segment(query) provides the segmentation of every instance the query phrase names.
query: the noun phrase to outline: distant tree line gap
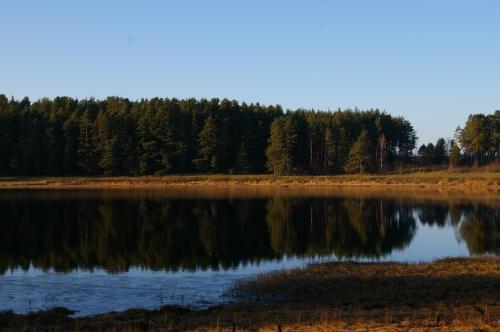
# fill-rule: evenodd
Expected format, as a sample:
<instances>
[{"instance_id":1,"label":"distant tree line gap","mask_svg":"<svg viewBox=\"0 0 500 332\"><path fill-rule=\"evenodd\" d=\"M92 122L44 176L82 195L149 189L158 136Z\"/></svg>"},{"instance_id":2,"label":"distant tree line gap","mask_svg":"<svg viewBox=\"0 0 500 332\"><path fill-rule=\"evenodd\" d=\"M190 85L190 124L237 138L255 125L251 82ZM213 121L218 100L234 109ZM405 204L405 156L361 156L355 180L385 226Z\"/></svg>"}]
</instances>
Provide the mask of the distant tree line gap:
<instances>
[{"instance_id":1,"label":"distant tree line gap","mask_svg":"<svg viewBox=\"0 0 500 332\"><path fill-rule=\"evenodd\" d=\"M423 145L416 149L417 135L411 123L403 117L396 117L376 109L363 111L357 110L318 111L301 109L284 111L280 105L270 106L241 103L224 99L166 99L158 98L134 100L110 96L104 100L90 99L79 100L68 97L45 98L32 102L27 98L16 100L0 94L0 175L157 175L191 173L259 173L272 172L277 175L360 173L389 171L401 166L430 166L434 165L467 166L498 162L500 135L500 110L489 115L471 114L463 128L457 128L453 139L447 141L441 137L435 144Z\"/></svg>"}]
</instances>

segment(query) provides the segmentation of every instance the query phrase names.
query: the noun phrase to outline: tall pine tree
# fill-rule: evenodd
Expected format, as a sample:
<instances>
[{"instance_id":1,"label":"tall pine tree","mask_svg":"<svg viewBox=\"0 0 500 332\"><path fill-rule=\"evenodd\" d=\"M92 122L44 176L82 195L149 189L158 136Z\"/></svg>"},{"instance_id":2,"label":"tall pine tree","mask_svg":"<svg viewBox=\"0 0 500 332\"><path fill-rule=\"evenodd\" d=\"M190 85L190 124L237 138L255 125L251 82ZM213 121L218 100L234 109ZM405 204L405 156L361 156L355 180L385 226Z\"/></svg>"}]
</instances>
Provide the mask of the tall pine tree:
<instances>
[{"instance_id":1,"label":"tall pine tree","mask_svg":"<svg viewBox=\"0 0 500 332\"><path fill-rule=\"evenodd\" d=\"M295 170L295 151L298 140L298 136L296 130L294 120L292 116L288 115L288 116L278 118L273 121L271 125L271 133L269 141L269 145L266 151L266 153L268 160L267 165L269 170L273 172L276 175L291 175Z\"/></svg>"},{"instance_id":2,"label":"tall pine tree","mask_svg":"<svg viewBox=\"0 0 500 332\"><path fill-rule=\"evenodd\" d=\"M350 150L346 166L346 171L352 173L357 172L364 173L370 170L372 166L371 146L367 131L364 129Z\"/></svg>"},{"instance_id":3,"label":"tall pine tree","mask_svg":"<svg viewBox=\"0 0 500 332\"><path fill-rule=\"evenodd\" d=\"M219 166L220 162L218 152L218 132L216 124L212 116L209 116L206 121L199 135L198 143L199 147L198 159L194 160L194 164L198 170L203 171L215 172L219 170Z\"/></svg>"}]
</instances>

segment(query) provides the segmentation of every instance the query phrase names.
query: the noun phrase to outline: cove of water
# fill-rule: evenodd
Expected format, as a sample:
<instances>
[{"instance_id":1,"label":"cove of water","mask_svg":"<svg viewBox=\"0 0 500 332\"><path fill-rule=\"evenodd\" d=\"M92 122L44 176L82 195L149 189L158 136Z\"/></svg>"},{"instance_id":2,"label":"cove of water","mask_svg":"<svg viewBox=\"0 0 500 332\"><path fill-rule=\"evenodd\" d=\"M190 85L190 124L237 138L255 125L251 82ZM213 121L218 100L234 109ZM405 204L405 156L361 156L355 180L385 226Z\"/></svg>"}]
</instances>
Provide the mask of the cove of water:
<instances>
[{"instance_id":1,"label":"cove of water","mask_svg":"<svg viewBox=\"0 0 500 332\"><path fill-rule=\"evenodd\" d=\"M130 190L126 191L16 191L0 193L0 310L11 310L21 313L63 306L76 311L76 315L85 315L136 308L156 308L169 303L198 308L232 301L226 292L233 283L260 273L304 266L313 262L339 260L420 262L445 257L480 255L498 255L500 251L500 208L496 201L474 201L418 197L407 195L360 195L356 194L288 195L273 193L252 196L214 195L207 191L194 195L163 192Z\"/></svg>"}]
</instances>

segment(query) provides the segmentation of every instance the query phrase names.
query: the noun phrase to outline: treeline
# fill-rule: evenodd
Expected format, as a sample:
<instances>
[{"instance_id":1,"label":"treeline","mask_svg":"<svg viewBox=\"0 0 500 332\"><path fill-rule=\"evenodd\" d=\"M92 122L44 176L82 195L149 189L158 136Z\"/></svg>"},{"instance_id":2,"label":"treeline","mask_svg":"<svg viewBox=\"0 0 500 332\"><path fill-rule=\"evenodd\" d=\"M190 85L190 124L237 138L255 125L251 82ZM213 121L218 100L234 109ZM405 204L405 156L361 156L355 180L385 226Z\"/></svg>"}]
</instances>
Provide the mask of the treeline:
<instances>
[{"instance_id":1,"label":"treeline","mask_svg":"<svg viewBox=\"0 0 500 332\"><path fill-rule=\"evenodd\" d=\"M330 112L298 110L293 112L288 112L283 116L276 119L272 123L269 145L266 151L268 169L277 174L362 172L387 169L392 167L397 163L411 163L417 138L415 131L410 122L401 117L394 117L378 110L356 111L351 110Z\"/></svg>"},{"instance_id":2,"label":"treeline","mask_svg":"<svg viewBox=\"0 0 500 332\"><path fill-rule=\"evenodd\" d=\"M127 175L164 174L186 172L262 172L266 170L265 150L268 144L270 124L275 118L284 115L279 105L265 107L258 104L239 104L234 101L214 99L210 100L144 99L133 102L125 98L110 97L104 100L78 100L66 97L57 97L52 100L42 99L32 103L26 98L20 101L10 100L0 94L0 174L39 175L81 174L92 175Z\"/></svg>"},{"instance_id":3,"label":"treeline","mask_svg":"<svg viewBox=\"0 0 500 332\"><path fill-rule=\"evenodd\" d=\"M461 149L458 146L452 147L451 156L453 162L459 164L468 164L472 163L479 164L498 160L499 156L500 142L500 110L496 110L494 114L487 115L483 114L476 114L470 115L463 129L458 127L455 134L456 140L460 145Z\"/></svg>"},{"instance_id":4,"label":"treeline","mask_svg":"<svg viewBox=\"0 0 500 332\"><path fill-rule=\"evenodd\" d=\"M420 147L418 156L414 156L417 137L411 123L402 117L394 117L378 110L340 110L329 112L309 110L283 111L280 106L265 106L218 99L143 99L136 101L115 97L100 100L92 99L78 100L67 97L45 98L32 103L28 98L18 101L0 94L0 175L137 175L187 173L261 173L271 171L278 175L297 174L323 174L382 171L409 164L442 164L452 159L457 164L467 164L471 160L482 163L498 159L499 135L499 112L489 116L472 115L463 129L459 129L457 143L443 145L444 139L434 146Z\"/></svg>"},{"instance_id":5,"label":"treeline","mask_svg":"<svg viewBox=\"0 0 500 332\"><path fill-rule=\"evenodd\" d=\"M135 101L114 97L103 100L90 99L78 100L67 97L57 97L52 100L44 98L32 103L26 98L20 101L0 96L0 173L23 175L136 175L205 172L254 173L273 171L277 174L308 173L333 173L382 169L396 162L410 162L417 137L410 123L401 117L393 117L377 110L362 111L352 110L325 112L300 110L284 112L280 106L264 106L217 99L185 100L152 98Z\"/></svg>"},{"instance_id":6,"label":"treeline","mask_svg":"<svg viewBox=\"0 0 500 332\"><path fill-rule=\"evenodd\" d=\"M454 138L447 141L443 138L438 139L436 144L429 143L421 145L418 150L417 159L419 165L439 165L448 164L453 167L462 166L476 166L492 162L497 161L499 157L500 141L500 110L496 110L494 114L487 115L483 114L471 114L468 118L463 129L458 127L455 132Z\"/></svg>"}]
</instances>

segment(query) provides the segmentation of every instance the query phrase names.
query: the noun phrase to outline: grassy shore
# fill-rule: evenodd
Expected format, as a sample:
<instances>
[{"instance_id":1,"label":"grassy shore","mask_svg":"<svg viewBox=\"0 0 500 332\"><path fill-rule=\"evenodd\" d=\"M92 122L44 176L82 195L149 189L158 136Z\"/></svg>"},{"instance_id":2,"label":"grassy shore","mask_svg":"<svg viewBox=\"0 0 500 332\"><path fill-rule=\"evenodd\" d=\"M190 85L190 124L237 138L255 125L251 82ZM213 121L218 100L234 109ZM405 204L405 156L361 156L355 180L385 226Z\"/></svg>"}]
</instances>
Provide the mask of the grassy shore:
<instances>
[{"instance_id":1,"label":"grassy shore","mask_svg":"<svg viewBox=\"0 0 500 332\"><path fill-rule=\"evenodd\" d=\"M69 316L70 312L62 308L25 315L17 315L11 312L0 313L0 328L7 331L28 330L118 331L123 330L131 331L148 330L162 331L175 330L237 330L302 331L306 330L327 331L381 331L438 330L469 331L473 330L496 331L500 328L500 260L495 258L441 259L432 263L418 264L386 263L363 263L343 262L316 264L300 269L270 273L234 285L230 291L237 303L200 310L191 310L169 305L158 310L130 310L119 313L109 313L76 319Z\"/></svg>"},{"instance_id":2,"label":"grassy shore","mask_svg":"<svg viewBox=\"0 0 500 332\"><path fill-rule=\"evenodd\" d=\"M273 187L280 186L293 187L316 186L371 186L398 187L463 188L496 191L500 190L500 172L490 171L444 171L420 172L362 175L310 176L283 176L279 177L271 175L203 175L116 177L17 177L6 177L0 178L0 189L103 189L112 188L117 189L140 188L195 187Z\"/></svg>"}]
</instances>

